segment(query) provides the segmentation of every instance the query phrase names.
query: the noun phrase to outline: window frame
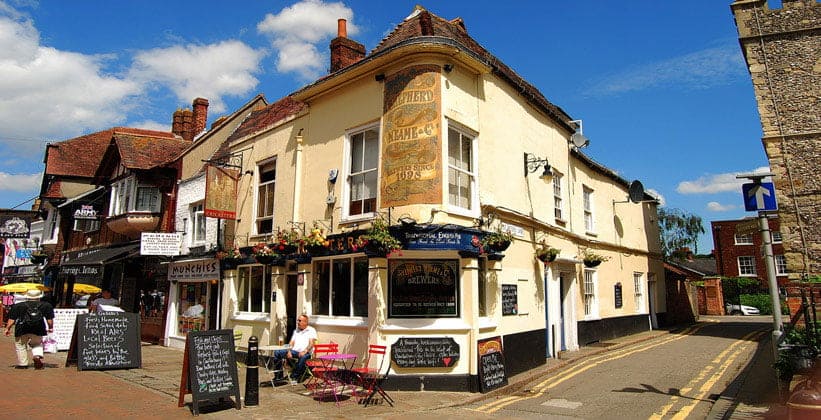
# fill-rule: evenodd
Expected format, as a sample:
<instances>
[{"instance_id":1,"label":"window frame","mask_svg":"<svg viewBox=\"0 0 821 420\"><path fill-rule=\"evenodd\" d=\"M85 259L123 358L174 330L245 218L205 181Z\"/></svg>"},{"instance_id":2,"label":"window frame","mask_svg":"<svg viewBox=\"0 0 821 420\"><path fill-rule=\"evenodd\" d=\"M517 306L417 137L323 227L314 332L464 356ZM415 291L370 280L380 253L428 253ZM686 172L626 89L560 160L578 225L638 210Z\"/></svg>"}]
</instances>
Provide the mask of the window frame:
<instances>
[{"instance_id":1,"label":"window frame","mask_svg":"<svg viewBox=\"0 0 821 420\"><path fill-rule=\"evenodd\" d=\"M583 294L584 316L585 320L600 318L599 311L598 286L598 275L597 270L593 269L585 268L583 272Z\"/></svg>"},{"instance_id":2,"label":"window frame","mask_svg":"<svg viewBox=\"0 0 821 420\"><path fill-rule=\"evenodd\" d=\"M774 260L776 272L776 275L781 276L788 275L787 263L785 255L774 255Z\"/></svg>"},{"instance_id":3,"label":"window frame","mask_svg":"<svg viewBox=\"0 0 821 420\"><path fill-rule=\"evenodd\" d=\"M206 218L204 214L204 202L198 202L190 206L191 230L191 244L200 244L206 242L207 237ZM201 236L197 234L201 232Z\"/></svg>"},{"instance_id":4,"label":"window frame","mask_svg":"<svg viewBox=\"0 0 821 420\"><path fill-rule=\"evenodd\" d=\"M116 216L132 213L160 213L162 205L162 195L158 186L153 184L139 181L134 174L112 182L109 209L109 215ZM147 205L144 200L148 200Z\"/></svg>"},{"instance_id":5,"label":"window frame","mask_svg":"<svg viewBox=\"0 0 821 420\"><path fill-rule=\"evenodd\" d=\"M367 256L361 255L355 255L316 259L312 263L313 277L311 302L312 306L312 315L323 317L327 319L341 319L367 321L369 313L368 302L369 292L369 269ZM347 290L336 288L336 276L344 274L340 272L336 274L334 264L342 264L347 263L348 277L340 280L347 283ZM347 293L347 315L343 312L337 313L336 309L340 309L344 306L335 300L335 294L339 292ZM327 285L324 276L326 272L321 266L327 266Z\"/></svg>"},{"instance_id":6,"label":"window frame","mask_svg":"<svg viewBox=\"0 0 821 420\"><path fill-rule=\"evenodd\" d=\"M773 244L780 243L784 242L783 241L783 236L780 231L771 231L771 240Z\"/></svg>"},{"instance_id":7,"label":"window frame","mask_svg":"<svg viewBox=\"0 0 821 420\"><path fill-rule=\"evenodd\" d=\"M444 180L443 193L445 196L443 200L446 204L449 212L460 215L475 216L480 214L478 198L478 133L462 125L450 120L445 119L444 135L446 141L445 145ZM462 142L468 137L470 144L468 148L470 155L469 169L457 167L451 163L450 133L451 129L459 134L460 152L460 162L462 159L461 152L463 151ZM469 191L466 198L468 202L468 207L464 207L460 204L453 204L451 201L451 170L463 174L468 177L468 185Z\"/></svg>"},{"instance_id":8,"label":"window frame","mask_svg":"<svg viewBox=\"0 0 821 420\"><path fill-rule=\"evenodd\" d=\"M737 257L738 272L740 277L757 277L756 261L754 256L741 255ZM752 269L751 272L742 272L744 271L751 271L746 269L748 268ZM745 270L741 270L744 268Z\"/></svg>"},{"instance_id":9,"label":"window frame","mask_svg":"<svg viewBox=\"0 0 821 420\"><path fill-rule=\"evenodd\" d=\"M583 205L584 216L585 232L591 234L596 233L595 213L593 196L594 190L588 186L583 185L582 191Z\"/></svg>"},{"instance_id":10,"label":"window frame","mask_svg":"<svg viewBox=\"0 0 821 420\"><path fill-rule=\"evenodd\" d=\"M564 175L554 169L553 174L552 187L553 185L554 217L557 222L565 222L566 220L564 213L564 189L561 181L564 179Z\"/></svg>"},{"instance_id":11,"label":"window frame","mask_svg":"<svg viewBox=\"0 0 821 420\"><path fill-rule=\"evenodd\" d=\"M645 274L641 272L633 272L633 279L634 291L635 295L634 297L636 308L636 313L643 313L645 309L644 294L644 284L643 279Z\"/></svg>"},{"instance_id":12,"label":"window frame","mask_svg":"<svg viewBox=\"0 0 821 420\"><path fill-rule=\"evenodd\" d=\"M735 235L734 233L734 245L754 245L754 240L753 235L752 233L740 234L736 233Z\"/></svg>"},{"instance_id":13,"label":"window frame","mask_svg":"<svg viewBox=\"0 0 821 420\"><path fill-rule=\"evenodd\" d=\"M270 266L259 264L251 264L247 265L242 265L237 268L237 303L235 315L247 314L256 315L262 314L266 316L270 315L271 305L270 297L272 289L271 270ZM255 290L260 290L260 310L256 311L254 307L255 302L252 295L255 289L252 282L256 281L253 277L254 271L262 270L261 278L256 280L261 282L261 286ZM248 277L249 286L247 291L243 292L244 273L248 272ZM247 295L243 298L243 294Z\"/></svg>"},{"instance_id":14,"label":"window frame","mask_svg":"<svg viewBox=\"0 0 821 420\"><path fill-rule=\"evenodd\" d=\"M72 230L76 232L81 232L86 233L99 231L102 223L100 219L74 219L73 224Z\"/></svg>"},{"instance_id":15,"label":"window frame","mask_svg":"<svg viewBox=\"0 0 821 420\"><path fill-rule=\"evenodd\" d=\"M255 202L253 215L254 219L253 224L254 233L258 235L270 234L274 234L274 220L276 212L276 190L277 168L277 158L271 158L258 162L256 166L256 180L254 188ZM265 197L271 197L270 210L270 214L259 215L261 211L260 206L261 200ZM273 172L273 178L268 180L262 181L265 175ZM270 222L270 229L266 230L261 228L261 224ZM264 197L260 194L263 187L267 190ZM267 191L270 187L271 191Z\"/></svg>"},{"instance_id":16,"label":"window frame","mask_svg":"<svg viewBox=\"0 0 821 420\"><path fill-rule=\"evenodd\" d=\"M348 130L345 135L344 158L345 181L343 194L342 215L343 220L359 220L372 218L376 215L379 197L380 180L381 172L381 156L382 132L379 122L374 123L361 126ZM352 199L354 187L352 183L353 177L370 173L375 173L375 183L373 193L373 210L364 212L365 202L371 198L363 199L361 213L351 214ZM352 173L354 166L354 137L361 134L363 137L363 147L366 140L366 133L373 130L376 134L376 157L373 168L364 169L364 162L366 155L364 146L362 149L363 170L359 171L355 174ZM364 185L366 180L362 180Z\"/></svg>"}]
</instances>

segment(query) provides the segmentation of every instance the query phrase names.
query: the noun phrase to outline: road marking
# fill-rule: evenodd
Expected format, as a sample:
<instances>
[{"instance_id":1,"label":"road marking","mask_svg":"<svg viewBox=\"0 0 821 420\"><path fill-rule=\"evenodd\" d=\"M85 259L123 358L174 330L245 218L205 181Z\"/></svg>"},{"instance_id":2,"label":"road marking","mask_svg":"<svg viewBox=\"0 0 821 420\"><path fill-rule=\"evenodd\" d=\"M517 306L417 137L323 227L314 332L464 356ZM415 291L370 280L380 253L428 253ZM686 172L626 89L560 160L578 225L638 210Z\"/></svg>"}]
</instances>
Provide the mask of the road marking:
<instances>
[{"instance_id":1,"label":"road marking","mask_svg":"<svg viewBox=\"0 0 821 420\"><path fill-rule=\"evenodd\" d=\"M570 409L576 409L583 405L581 402L570 401L565 399L550 399L541 404L543 406L547 406L559 408Z\"/></svg>"},{"instance_id":2,"label":"road marking","mask_svg":"<svg viewBox=\"0 0 821 420\"><path fill-rule=\"evenodd\" d=\"M550 389L578 375L603 363L623 358L638 352L643 351L675 341L688 337L706 326L707 324L700 323L683 330L679 335L659 340L655 340L627 346L601 355L592 357L570 367L575 368L571 371L568 370L560 372L556 375L545 380L538 384L532 389L532 394L525 396L510 396L487 403L472 410L490 414L515 403L529 399L540 397Z\"/></svg>"}]
</instances>

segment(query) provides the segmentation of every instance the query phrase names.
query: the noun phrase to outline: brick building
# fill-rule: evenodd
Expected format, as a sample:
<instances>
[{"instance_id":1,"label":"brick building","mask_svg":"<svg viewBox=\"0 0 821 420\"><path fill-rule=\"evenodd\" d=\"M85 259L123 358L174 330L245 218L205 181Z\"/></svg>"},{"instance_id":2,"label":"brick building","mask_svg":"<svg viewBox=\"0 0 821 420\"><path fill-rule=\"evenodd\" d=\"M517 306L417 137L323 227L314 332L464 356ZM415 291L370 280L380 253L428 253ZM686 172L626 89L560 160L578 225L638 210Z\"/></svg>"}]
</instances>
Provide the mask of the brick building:
<instances>
[{"instance_id":1,"label":"brick building","mask_svg":"<svg viewBox=\"0 0 821 420\"><path fill-rule=\"evenodd\" d=\"M737 0L731 5L739 35L739 40L751 77L763 131L762 141L774 176L787 270L791 279L818 275L821 271L821 182L817 175L817 169L821 164L821 93L819 56L821 52L821 3L815 0L782 0L782 9L769 9L766 0Z\"/></svg>"},{"instance_id":2,"label":"brick building","mask_svg":"<svg viewBox=\"0 0 821 420\"><path fill-rule=\"evenodd\" d=\"M711 222L711 229L713 236L715 260L717 274L722 277L743 277L758 278L762 287L768 288L767 272L762 252L762 241L761 234L756 231L752 233L738 233L738 224L753 221L757 222L754 217L737 220L715 221ZM773 254L775 258L777 279L779 286L783 286L789 281L788 276L789 271L784 253L784 249L780 225L780 220L776 217L768 219L772 239Z\"/></svg>"}]
</instances>

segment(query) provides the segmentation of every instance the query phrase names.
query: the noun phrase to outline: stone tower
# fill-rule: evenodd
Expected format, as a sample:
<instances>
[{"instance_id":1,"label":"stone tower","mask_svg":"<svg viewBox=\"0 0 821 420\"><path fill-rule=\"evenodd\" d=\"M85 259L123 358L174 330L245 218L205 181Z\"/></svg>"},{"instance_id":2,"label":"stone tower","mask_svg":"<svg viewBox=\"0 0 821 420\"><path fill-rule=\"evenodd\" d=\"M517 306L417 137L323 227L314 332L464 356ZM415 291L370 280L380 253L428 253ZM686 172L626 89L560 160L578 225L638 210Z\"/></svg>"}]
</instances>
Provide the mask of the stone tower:
<instances>
[{"instance_id":1,"label":"stone tower","mask_svg":"<svg viewBox=\"0 0 821 420\"><path fill-rule=\"evenodd\" d=\"M769 9L766 0L736 0L731 5L739 36L740 45L747 63L753 86L763 131L762 141L774 178L784 250L791 281L805 276L821 276L821 163L821 4L816 0L782 0L782 9Z\"/></svg>"}]
</instances>

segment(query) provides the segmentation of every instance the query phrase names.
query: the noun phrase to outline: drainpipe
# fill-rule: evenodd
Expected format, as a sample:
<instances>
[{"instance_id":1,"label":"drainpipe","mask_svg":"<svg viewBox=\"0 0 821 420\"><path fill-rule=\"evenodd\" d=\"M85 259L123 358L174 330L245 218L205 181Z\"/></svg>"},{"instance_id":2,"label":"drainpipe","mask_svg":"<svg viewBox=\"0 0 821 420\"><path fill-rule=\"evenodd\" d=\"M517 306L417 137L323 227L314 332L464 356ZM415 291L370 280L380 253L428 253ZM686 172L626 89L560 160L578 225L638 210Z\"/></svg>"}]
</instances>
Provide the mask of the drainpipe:
<instances>
[{"instance_id":1,"label":"drainpipe","mask_svg":"<svg viewBox=\"0 0 821 420\"><path fill-rule=\"evenodd\" d=\"M299 221L301 193L302 175L302 162L303 140L302 132L304 128L300 128L296 136L295 168L293 199L293 210L291 220L295 221ZM302 233L306 235L306 232Z\"/></svg>"}]
</instances>

